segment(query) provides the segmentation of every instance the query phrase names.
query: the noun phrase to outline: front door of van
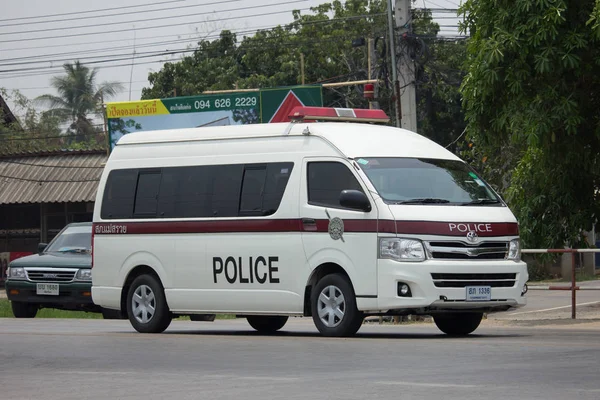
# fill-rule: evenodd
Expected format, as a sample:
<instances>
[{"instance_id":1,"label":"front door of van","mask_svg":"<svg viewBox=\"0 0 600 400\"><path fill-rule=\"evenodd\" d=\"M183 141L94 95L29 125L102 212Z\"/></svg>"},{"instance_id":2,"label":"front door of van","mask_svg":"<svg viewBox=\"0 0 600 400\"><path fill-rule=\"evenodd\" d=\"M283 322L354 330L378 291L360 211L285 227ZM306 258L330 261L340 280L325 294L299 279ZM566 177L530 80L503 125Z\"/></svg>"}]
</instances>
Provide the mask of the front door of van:
<instances>
[{"instance_id":1,"label":"front door of van","mask_svg":"<svg viewBox=\"0 0 600 400\"><path fill-rule=\"evenodd\" d=\"M336 264L343 268L349 276L357 297L377 297L377 225L378 213L375 205L365 186L358 177L351 163L344 159L305 158L303 164L303 176L300 193L300 212L303 243L307 259L308 267L311 271L324 264L331 263ZM359 190L366 194L371 203L371 211L367 212L348 209L341 206L339 199L342 190Z\"/></svg>"}]
</instances>

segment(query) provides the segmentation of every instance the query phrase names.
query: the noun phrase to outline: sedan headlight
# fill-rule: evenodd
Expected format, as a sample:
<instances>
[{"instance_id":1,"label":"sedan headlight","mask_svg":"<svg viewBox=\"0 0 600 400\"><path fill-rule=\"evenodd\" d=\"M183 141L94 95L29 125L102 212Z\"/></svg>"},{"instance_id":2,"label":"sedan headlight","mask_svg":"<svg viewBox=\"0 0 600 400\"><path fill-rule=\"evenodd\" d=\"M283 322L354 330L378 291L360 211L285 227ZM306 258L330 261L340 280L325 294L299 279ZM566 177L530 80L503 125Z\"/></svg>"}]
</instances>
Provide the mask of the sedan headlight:
<instances>
[{"instance_id":1,"label":"sedan headlight","mask_svg":"<svg viewBox=\"0 0 600 400\"><path fill-rule=\"evenodd\" d=\"M22 267L9 267L7 271L7 278L10 279L18 279L23 280L27 279L26 273L24 268Z\"/></svg>"},{"instance_id":2,"label":"sedan headlight","mask_svg":"<svg viewBox=\"0 0 600 400\"><path fill-rule=\"evenodd\" d=\"M423 261L426 259L423 245L421 241L415 239L397 238L380 238L380 247L379 256L383 259L391 259L397 261L418 262Z\"/></svg>"},{"instance_id":3,"label":"sedan headlight","mask_svg":"<svg viewBox=\"0 0 600 400\"><path fill-rule=\"evenodd\" d=\"M76 280L81 281L91 281L92 279L92 273L91 269L79 269L75 277Z\"/></svg>"},{"instance_id":4,"label":"sedan headlight","mask_svg":"<svg viewBox=\"0 0 600 400\"><path fill-rule=\"evenodd\" d=\"M506 258L512 260L516 261L520 261L521 259L520 239L514 239L510 241L507 256Z\"/></svg>"}]
</instances>

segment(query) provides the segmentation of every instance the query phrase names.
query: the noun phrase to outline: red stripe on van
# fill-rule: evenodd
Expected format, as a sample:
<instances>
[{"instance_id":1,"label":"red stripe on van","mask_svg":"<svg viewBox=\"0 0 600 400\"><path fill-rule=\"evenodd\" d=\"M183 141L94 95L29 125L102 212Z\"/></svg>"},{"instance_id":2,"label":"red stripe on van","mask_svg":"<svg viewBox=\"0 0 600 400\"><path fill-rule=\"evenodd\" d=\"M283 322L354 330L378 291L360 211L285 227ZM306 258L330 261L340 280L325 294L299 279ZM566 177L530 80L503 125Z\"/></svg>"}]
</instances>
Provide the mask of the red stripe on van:
<instances>
[{"instance_id":1,"label":"red stripe on van","mask_svg":"<svg viewBox=\"0 0 600 400\"><path fill-rule=\"evenodd\" d=\"M329 221L325 219L317 219L313 225L304 225L301 219L269 219L257 220L246 220L192 221L169 221L94 223L93 230L94 235L115 234L165 234L188 233L237 233L260 232L328 232ZM464 236L471 231L475 231L480 237L509 236L518 236L518 225L514 223L477 223L445 222L374 220L343 219L345 232L379 232L384 233L415 234L454 236Z\"/></svg>"}]
</instances>

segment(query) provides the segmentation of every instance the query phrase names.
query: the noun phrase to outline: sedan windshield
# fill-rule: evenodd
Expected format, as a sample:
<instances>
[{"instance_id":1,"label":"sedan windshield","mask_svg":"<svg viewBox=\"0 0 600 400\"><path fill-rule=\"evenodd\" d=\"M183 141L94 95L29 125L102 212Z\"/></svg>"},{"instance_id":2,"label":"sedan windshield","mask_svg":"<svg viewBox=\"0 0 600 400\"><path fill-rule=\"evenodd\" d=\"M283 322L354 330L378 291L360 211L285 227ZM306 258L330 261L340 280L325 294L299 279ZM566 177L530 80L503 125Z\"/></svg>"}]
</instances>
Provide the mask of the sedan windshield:
<instances>
[{"instance_id":1,"label":"sedan windshield","mask_svg":"<svg viewBox=\"0 0 600 400\"><path fill-rule=\"evenodd\" d=\"M74 226L68 228L58 235L49 245L45 251L48 252L77 253L89 253L91 250L91 226Z\"/></svg>"},{"instance_id":2,"label":"sedan windshield","mask_svg":"<svg viewBox=\"0 0 600 400\"><path fill-rule=\"evenodd\" d=\"M447 160L416 158L366 158L357 159L358 163L366 174L380 195L387 203L394 204L458 205L495 206L502 205L501 201L491 189L466 163L456 160Z\"/></svg>"}]
</instances>

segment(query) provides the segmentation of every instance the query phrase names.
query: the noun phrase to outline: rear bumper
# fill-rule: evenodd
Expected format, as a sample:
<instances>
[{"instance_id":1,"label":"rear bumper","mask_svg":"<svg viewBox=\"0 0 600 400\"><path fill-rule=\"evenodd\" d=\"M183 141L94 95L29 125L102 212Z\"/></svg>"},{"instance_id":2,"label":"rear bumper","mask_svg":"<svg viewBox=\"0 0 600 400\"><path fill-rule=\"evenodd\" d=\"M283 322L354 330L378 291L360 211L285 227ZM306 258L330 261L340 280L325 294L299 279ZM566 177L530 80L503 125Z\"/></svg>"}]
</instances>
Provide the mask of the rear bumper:
<instances>
[{"instance_id":1,"label":"rear bumper","mask_svg":"<svg viewBox=\"0 0 600 400\"><path fill-rule=\"evenodd\" d=\"M42 307L49 308L55 308L69 310L94 311L100 311L100 307L93 303L91 295L91 283L80 282L64 283L59 283L59 295L38 295L36 292L37 283L26 281L17 281L7 280L5 284L7 298L11 301L38 304Z\"/></svg>"}]
</instances>

